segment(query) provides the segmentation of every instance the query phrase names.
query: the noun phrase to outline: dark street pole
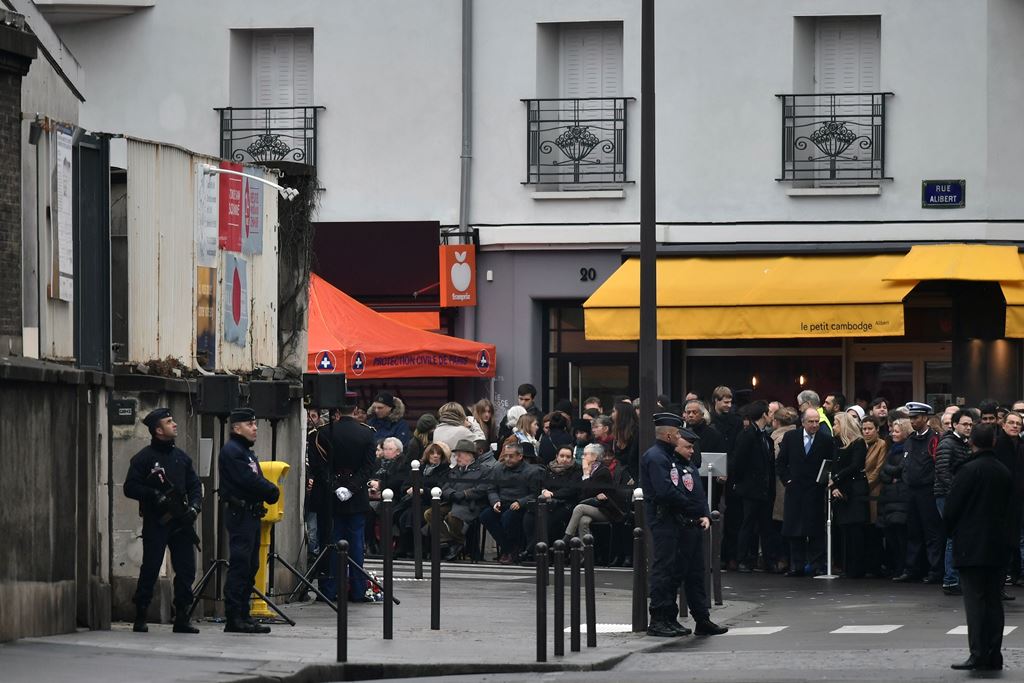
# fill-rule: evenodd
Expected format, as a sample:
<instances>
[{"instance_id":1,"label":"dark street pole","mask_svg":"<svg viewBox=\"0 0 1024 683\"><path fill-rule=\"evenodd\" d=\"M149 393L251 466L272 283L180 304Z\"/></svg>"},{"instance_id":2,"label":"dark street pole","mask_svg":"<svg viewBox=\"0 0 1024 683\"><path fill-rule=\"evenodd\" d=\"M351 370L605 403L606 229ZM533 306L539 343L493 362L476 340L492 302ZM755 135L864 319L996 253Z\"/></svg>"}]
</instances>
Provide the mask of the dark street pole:
<instances>
[{"instance_id":1,"label":"dark street pole","mask_svg":"<svg viewBox=\"0 0 1024 683\"><path fill-rule=\"evenodd\" d=\"M656 237L655 122L655 65L654 0L642 0L641 89L640 228L640 309L639 352L641 428L639 445L642 453L653 445L654 435L652 416L656 412L657 382Z\"/></svg>"}]
</instances>

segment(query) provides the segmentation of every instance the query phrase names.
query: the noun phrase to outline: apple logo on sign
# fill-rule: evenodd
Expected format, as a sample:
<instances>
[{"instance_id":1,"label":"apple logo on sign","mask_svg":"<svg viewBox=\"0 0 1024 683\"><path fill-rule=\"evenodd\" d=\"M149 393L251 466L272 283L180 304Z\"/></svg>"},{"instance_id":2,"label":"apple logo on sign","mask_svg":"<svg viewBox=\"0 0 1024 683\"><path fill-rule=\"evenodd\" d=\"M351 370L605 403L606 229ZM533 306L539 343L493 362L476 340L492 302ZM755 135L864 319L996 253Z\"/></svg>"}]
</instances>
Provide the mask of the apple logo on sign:
<instances>
[{"instance_id":1,"label":"apple logo on sign","mask_svg":"<svg viewBox=\"0 0 1024 683\"><path fill-rule=\"evenodd\" d=\"M467 252L454 252L455 257L458 262L452 265L450 273L452 285L460 292L464 292L469 288L472 278L472 273L469 264L465 263Z\"/></svg>"}]
</instances>

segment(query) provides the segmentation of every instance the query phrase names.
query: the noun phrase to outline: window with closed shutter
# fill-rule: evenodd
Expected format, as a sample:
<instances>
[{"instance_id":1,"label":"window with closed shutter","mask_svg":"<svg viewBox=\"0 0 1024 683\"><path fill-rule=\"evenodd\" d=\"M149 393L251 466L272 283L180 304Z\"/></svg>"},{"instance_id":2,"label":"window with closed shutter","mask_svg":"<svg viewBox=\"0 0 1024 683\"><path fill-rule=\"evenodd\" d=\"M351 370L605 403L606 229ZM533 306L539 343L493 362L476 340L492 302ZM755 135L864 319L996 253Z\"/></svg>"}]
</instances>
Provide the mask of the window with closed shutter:
<instances>
[{"instance_id":1,"label":"window with closed shutter","mask_svg":"<svg viewBox=\"0 0 1024 683\"><path fill-rule=\"evenodd\" d=\"M270 31L254 33L252 66L253 72L253 107L301 107L313 105L313 34L309 31ZM270 110L253 114L256 127L267 126L276 130L287 130L291 136L297 137L304 126L302 110Z\"/></svg>"},{"instance_id":2,"label":"window with closed shutter","mask_svg":"<svg viewBox=\"0 0 1024 683\"><path fill-rule=\"evenodd\" d=\"M825 147L834 151L842 148L842 152L829 160L822 160L818 165L818 176L824 184L844 184L844 176L862 177L876 168L882 151L881 145L879 98L871 95L880 91L880 16L849 16L845 17L819 17L816 22L814 75L818 106L817 119L839 123L843 128L829 138ZM846 140L851 140L848 147L843 147Z\"/></svg>"},{"instance_id":3,"label":"window with closed shutter","mask_svg":"<svg viewBox=\"0 0 1024 683\"><path fill-rule=\"evenodd\" d=\"M581 137L594 136L598 141L582 160L592 172L604 166L609 168L609 175L598 173L589 177L596 183L614 182L615 177L611 170L622 163L625 150L622 127L616 124L616 101L608 98L621 98L623 94L622 71L622 54L623 32L621 23L562 24L559 47L559 96L568 100L562 104L562 115L567 129L571 134L573 126ZM576 145L571 153L579 154L586 146ZM573 184L574 189L586 189L578 183Z\"/></svg>"}]
</instances>

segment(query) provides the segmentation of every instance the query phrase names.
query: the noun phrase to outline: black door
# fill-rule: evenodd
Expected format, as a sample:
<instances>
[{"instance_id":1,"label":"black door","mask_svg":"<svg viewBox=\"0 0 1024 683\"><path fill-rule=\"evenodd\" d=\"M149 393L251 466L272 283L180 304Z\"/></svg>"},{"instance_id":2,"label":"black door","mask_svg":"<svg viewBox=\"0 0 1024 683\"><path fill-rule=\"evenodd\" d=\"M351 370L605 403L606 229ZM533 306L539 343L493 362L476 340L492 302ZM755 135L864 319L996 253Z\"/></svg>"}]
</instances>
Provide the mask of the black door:
<instances>
[{"instance_id":1,"label":"black door","mask_svg":"<svg viewBox=\"0 0 1024 683\"><path fill-rule=\"evenodd\" d=\"M73 170L75 196L73 216L76 269L74 296L75 326L75 354L80 367L110 372L111 366L110 314L109 163L108 140L84 134L74 149Z\"/></svg>"}]
</instances>

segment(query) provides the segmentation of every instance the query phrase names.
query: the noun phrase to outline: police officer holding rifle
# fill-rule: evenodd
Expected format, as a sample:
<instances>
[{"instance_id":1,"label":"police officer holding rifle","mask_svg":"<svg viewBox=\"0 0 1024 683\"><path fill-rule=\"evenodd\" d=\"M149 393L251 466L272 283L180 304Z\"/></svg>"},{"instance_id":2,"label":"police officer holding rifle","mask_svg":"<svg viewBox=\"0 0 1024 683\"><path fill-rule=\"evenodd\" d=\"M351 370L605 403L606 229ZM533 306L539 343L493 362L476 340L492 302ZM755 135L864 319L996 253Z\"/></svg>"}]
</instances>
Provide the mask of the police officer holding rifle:
<instances>
[{"instance_id":1,"label":"police officer holding rifle","mask_svg":"<svg viewBox=\"0 0 1024 683\"><path fill-rule=\"evenodd\" d=\"M201 509L202 492L200 483L189 456L174 444L178 429L169 409L161 407L150 412L143 420L152 437L151 444L140 451L131 459L124 485L125 495L138 501L142 524L143 558L134 598L136 613L133 632L148 632L146 613L153 596L154 587L166 550L170 549L171 561L175 576L173 581L175 614L173 632L191 634L200 633L189 621L189 611L192 601L191 587L195 578L196 564L193 546L198 547L200 542L193 526Z\"/></svg>"}]
</instances>

